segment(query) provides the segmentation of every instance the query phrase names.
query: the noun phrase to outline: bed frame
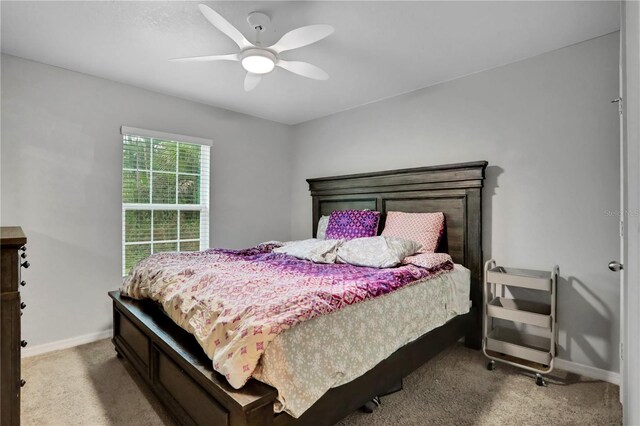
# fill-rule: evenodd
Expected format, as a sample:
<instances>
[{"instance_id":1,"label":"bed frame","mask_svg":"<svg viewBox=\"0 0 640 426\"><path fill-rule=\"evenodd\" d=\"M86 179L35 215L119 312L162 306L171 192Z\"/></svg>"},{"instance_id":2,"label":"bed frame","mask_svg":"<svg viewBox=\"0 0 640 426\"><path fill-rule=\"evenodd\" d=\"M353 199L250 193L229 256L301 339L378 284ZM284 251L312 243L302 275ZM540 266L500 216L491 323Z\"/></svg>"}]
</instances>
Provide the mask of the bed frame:
<instances>
[{"instance_id":1,"label":"bed frame","mask_svg":"<svg viewBox=\"0 0 640 426\"><path fill-rule=\"evenodd\" d=\"M466 346L479 349L481 345L481 284L482 270L481 193L487 161L475 162L313 179L307 179L313 200L313 233L315 237L318 218L334 210L355 209L379 210L382 214L380 229L384 227L384 219L386 211L423 212L443 211L446 219L445 233L438 251L450 253L455 262L466 266L471 272L471 296L473 307L469 313L455 318L401 348L361 377L329 391L297 420L285 413L273 415L273 405L278 392L273 388L252 378L241 390L233 389L222 376L213 370L211 363L193 336L176 325L152 301L138 301L121 297L118 291L108 293L113 300L113 341L118 357L125 359L149 386L180 425L222 425L239 426L280 425L331 425L377 396L399 389L403 378L440 352L464 337Z\"/></svg>"}]
</instances>

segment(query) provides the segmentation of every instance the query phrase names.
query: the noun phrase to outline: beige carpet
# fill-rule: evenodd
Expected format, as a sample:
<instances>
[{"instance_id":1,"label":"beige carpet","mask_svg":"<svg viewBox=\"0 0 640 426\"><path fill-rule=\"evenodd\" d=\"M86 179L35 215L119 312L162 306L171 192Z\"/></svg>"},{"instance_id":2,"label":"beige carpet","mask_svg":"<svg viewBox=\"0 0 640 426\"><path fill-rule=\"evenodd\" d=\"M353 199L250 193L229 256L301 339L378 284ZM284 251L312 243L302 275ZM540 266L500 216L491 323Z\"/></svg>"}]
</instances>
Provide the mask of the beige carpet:
<instances>
[{"instance_id":1,"label":"beige carpet","mask_svg":"<svg viewBox=\"0 0 640 426\"><path fill-rule=\"evenodd\" d=\"M492 373L485 369L486 362L480 352L456 346L442 354L406 378L404 390L383 398L381 407L373 414L353 413L339 425L394 425L620 425L622 417L618 386L557 371L549 378L547 387L537 387L531 375L500 364ZM28 383L23 389L22 409L23 425L172 425L171 421L153 395L141 389L125 368L125 364L116 358L112 344L107 340L52 353L23 360L23 376Z\"/></svg>"}]
</instances>

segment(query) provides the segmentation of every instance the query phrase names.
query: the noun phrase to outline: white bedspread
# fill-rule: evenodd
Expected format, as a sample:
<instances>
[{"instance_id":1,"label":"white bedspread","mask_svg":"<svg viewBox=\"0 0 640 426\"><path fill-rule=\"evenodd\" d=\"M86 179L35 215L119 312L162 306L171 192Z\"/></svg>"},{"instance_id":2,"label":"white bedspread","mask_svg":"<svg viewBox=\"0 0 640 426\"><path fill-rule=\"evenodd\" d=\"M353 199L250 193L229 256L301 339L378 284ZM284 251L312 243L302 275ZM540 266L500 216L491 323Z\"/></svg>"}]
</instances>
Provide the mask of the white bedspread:
<instances>
[{"instance_id":1,"label":"white bedspread","mask_svg":"<svg viewBox=\"0 0 640 426\"><path fill-rule=\"evenodd\" d=\"M276 337L266 349L252 377L276 388L279 394L276 412L285 411L294 417L299 417L325 393L331 388L350 382L368 371L401 347L445 323L454 317L469 312L470 271L457 264L453 271L403 288L381 297L349 306L335 312L299 324Z\"/></svg>"}]
</instances>

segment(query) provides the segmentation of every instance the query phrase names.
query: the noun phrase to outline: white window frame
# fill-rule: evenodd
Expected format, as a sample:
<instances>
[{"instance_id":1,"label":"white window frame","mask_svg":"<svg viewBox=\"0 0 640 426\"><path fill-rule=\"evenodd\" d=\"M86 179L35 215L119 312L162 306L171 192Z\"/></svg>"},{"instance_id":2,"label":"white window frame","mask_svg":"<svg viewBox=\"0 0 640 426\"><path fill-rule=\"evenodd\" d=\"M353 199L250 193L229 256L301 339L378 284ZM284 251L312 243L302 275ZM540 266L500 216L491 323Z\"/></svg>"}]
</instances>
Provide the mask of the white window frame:
<instances>
[{"instance_id":1,"label":"white window frame","mask_svg":"<svg viewBox=\"0 0 640 426\"><path fill-rule=\"evenodd\" d=\"M122 266L123 276L129 272L125 270L126 261L125 256L126 246L150 244L153 254L153 244L164 243L176 243L178 247L181 242L194 242L199 241L200 250L209 249L210 175L210 148L213 140L201 138L149 130L125 126L121 126L121 135L135 136L153 139L160 139L180 143L197 144L201 145L200 167L201 173L187 173L178 171L179 163L179 151L176 156L176 171L162 171L135 169L128 169L121 166L121 172L128 171L141 171L150 173L150 201L153 196L153 173L175 174L177 183L178 174L183 175L200 176L200 204L178 204L178 190L176 184L176 199L175 204L157 203L122 203ZM126 214L127 210L151 210L151 241L126 242L125 234ZM153 238L153 210L164 210L177 211L177 240L156 241ZM180 239L180 211L200 211L200 239ZM153 168L153 149L150 153L150 164ZM121 144L124 142L121 137Z\"/></svg>"}]
</instances>

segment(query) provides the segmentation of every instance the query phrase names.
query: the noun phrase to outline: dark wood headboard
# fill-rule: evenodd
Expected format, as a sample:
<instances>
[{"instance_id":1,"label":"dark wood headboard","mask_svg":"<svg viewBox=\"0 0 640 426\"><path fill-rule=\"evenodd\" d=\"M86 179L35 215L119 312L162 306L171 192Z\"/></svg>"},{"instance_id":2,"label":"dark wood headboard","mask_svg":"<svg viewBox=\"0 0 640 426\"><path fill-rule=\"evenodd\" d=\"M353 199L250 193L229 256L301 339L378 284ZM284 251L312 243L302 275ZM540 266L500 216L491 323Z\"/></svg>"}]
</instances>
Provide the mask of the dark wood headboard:
<instances>
[{"instance_id":1,"label":"dark wood headboard","mask_svg":"<svg viewBox=\"0 0 640 426\"><path fill-rule=\"evenodd\" d=\"M381 211L380 233L383 228L387 211L419 212L443 212L445 216L445 232L438 251L449 253L455 262L463 265L471 271L471 298L479 316L481 312L482 296L481 288L482 282L482 189L485 176L486 161L464 163L358 174L307 179L313 200L313 235L316 236L318 219L323 215L329 215L333 210L366 209Z\"/></svg>"}]
</instances>

